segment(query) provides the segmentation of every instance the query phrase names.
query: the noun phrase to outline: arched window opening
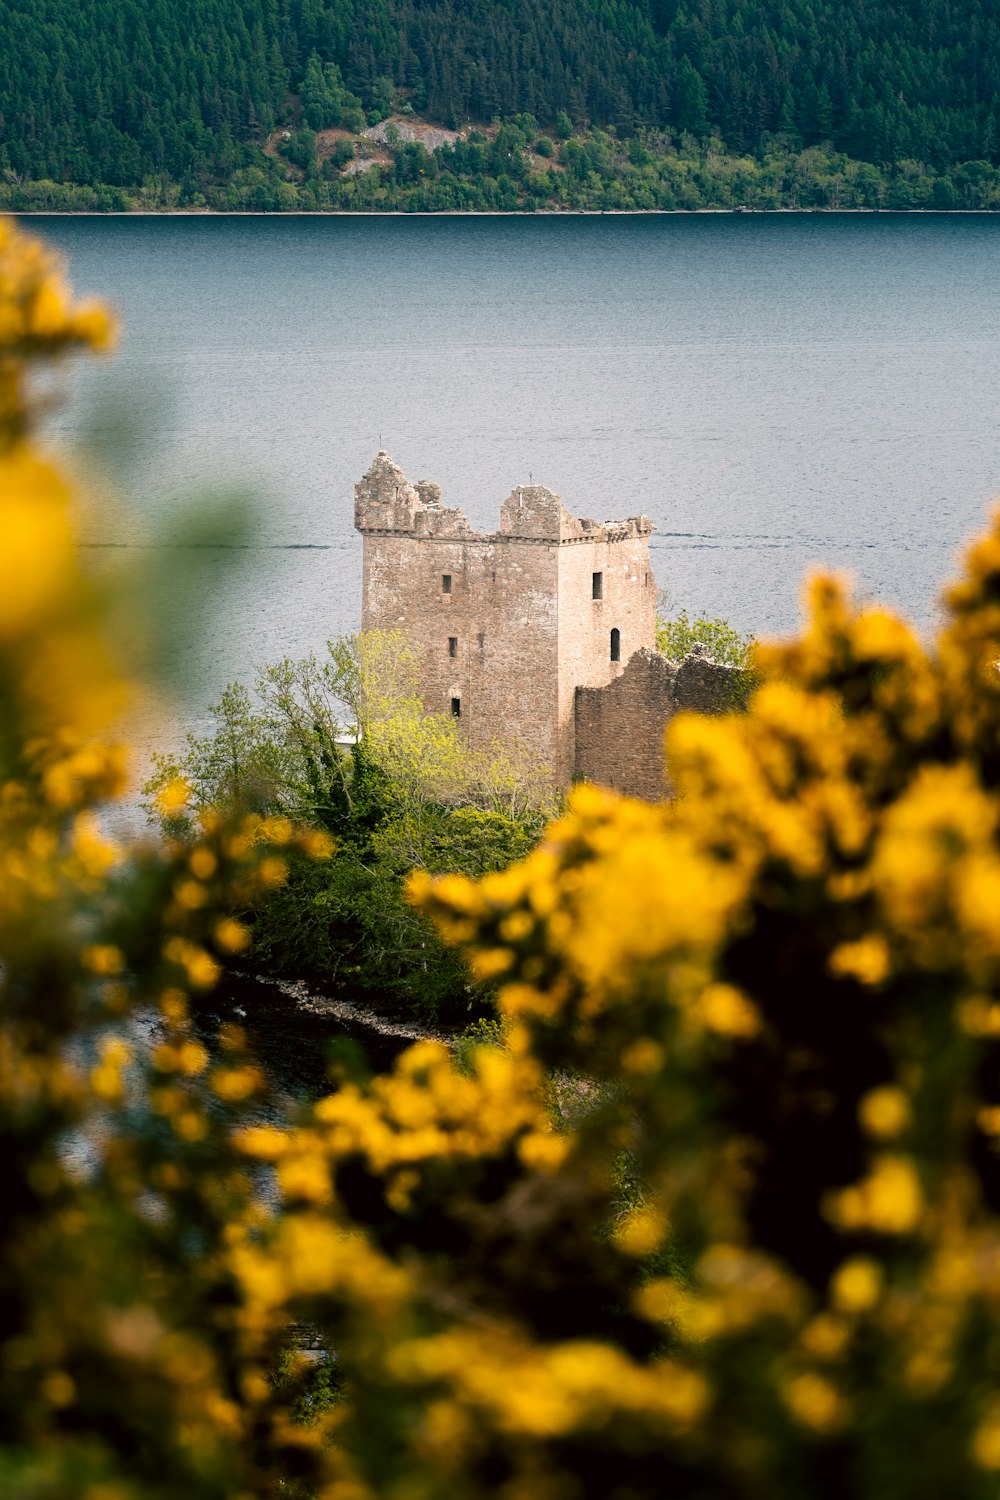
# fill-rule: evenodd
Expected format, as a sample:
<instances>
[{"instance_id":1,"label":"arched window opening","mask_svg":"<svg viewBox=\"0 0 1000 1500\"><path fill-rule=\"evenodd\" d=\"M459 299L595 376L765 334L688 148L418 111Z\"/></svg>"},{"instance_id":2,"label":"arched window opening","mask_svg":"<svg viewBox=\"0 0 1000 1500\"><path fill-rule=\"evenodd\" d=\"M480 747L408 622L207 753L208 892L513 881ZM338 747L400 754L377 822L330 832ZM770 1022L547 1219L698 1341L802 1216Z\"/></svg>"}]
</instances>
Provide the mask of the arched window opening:
<instances>
[{"instance_id":1,"label":"arched window opening","mask_svg":"<svg viewBox=\"0 0 1000 1500\"><path fill-rule=\"evenodd\" d=\"M620 636L620 632L618 628L611 629L610 640L610 658L613 663L620 661L621 657Z\"/></svg>"}]
</instances>

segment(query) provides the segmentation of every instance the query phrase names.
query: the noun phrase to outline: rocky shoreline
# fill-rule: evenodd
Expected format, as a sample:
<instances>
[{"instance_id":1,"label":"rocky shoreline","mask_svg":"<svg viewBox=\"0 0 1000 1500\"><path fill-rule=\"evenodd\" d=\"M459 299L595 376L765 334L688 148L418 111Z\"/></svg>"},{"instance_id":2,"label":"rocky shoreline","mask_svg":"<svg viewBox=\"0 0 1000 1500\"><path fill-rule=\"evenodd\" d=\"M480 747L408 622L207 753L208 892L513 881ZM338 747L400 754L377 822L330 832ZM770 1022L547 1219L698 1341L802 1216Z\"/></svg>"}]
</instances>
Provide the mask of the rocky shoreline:
<instances>
[{"instance_id":1,"label":"rocky shoreline","mask_svg":"<svg viewBox=\"0 0 1000 1500\"><path fill-rule=\"evenodd\" d=\"M409 1042L432 1040L454 1045L454 1035L415 1021L400 1022L347 1000L315 993L303 980L288 980L236 970L235 977L240 980L274 988L294 1002L298 1010L308 1015L335 1019L347 1030L357 1027L383 1037Z\"/></svg>"}]
</instances>

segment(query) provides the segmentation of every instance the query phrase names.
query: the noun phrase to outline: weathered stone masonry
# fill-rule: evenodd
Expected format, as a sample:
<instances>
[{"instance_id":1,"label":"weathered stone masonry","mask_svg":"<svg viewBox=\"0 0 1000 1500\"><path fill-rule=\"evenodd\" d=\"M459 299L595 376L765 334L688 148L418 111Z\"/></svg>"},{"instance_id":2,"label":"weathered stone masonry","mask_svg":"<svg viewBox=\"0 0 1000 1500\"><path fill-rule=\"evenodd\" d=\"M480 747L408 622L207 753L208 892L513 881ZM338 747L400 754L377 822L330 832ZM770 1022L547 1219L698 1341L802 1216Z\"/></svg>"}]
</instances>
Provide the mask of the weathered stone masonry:
<instances>
[{"instance_id":1,"label":"weathered stone masonry","mask_svg":"<svg viewBox=\"0 0 1000 1500\"><path fill-rule=\"evenodd\" d=\"M605 689L578 688L575 695L576 775L649 800L657 800L669 789L664 772L663 735L670 720L678 711L716 712L732 698L734 669L715 663L696 651L678 665L654 651L643 649L634 654L621 675Z\"/></svg>"},{"instance_id":2,"label":"weathered stone masonry","mask_svg":"<svg viewBox=\"0 0 1000 1500\"><path fill-rule=\"evenodd\" d=\"M418 652L425 705L432 711L458 714L472 746L486 749L497 737L520 741L566 785L578 774L645 796L662 795L662 729L675 706L674 680L655 651L656 591L648 556L649 519L642 515L607 523L571 517L556 494L541 486L517 486L501 507L499 530L491 535L474 531L462 510L441 507L439 487L424 480L413 485L385 452L380 452L355 490L355 525L363 536L362 629L403 630Z\"/></svg>"}]
</instances>

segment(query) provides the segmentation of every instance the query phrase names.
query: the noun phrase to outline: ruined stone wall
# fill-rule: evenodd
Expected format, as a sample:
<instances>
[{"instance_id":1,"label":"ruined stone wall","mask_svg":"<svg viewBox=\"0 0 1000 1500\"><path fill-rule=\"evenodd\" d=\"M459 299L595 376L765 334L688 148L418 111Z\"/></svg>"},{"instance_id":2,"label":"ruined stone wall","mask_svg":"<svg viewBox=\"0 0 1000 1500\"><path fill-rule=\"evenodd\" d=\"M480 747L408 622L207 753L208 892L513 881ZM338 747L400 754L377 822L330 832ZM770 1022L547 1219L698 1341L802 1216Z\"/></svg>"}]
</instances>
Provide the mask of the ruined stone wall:
<instances>
[{"instance_id":1,"label":"ruined stone wall","mask_svg":"<svg viewBox=\"0 0 1000 1500\"><path fill-rule=\"evenodd\" d=\"M555 766L558 757L557 668L557 571L558 533L518 538L478 535L460 511L443 509L420 498L437 487L410 484L386 455L380 455L356 491L356 524L364 533L362 629L400 629L418 653L423 699L430 712L451 713L453 700L460 702L462 726L473 748L486 748L498 737L524 744L542 765Z\"/></svg>"},{"instance_id":2,"label":"ruined stone wall","mask_svg":"<svg viewBox=\"0 0 1000 1500\"><path fill-rule=\"evenodd\" d=\"M557 633L555 547L542 544L524 548L503 541L427 539L417 546L406 536L367 537L363 590L362 629L401 629L417 652L424 705L430 712L450 713L457 699L463 728L473 748L486 748L495 738L506 737L526 744L542 763L554 764L557 757L556 728ZM450 579L450 592L445 592L444 579Z\"/></svg>"},{"instance_id":3,"label":"ruined stone wall","mask_svg":"<svg viewBox=\"0 0 1000 1500\"><path fill-rule=\"evenodd\" d=\"M564 785L572 779L576 758L576 686L600 687L618 677L633 651L655 644L655 589L648 558L649 523L644 516L610 524L572 517L555 494L541 486L518 486L502 505L498 532L489 536L476 533L461 510L441 507L439 487L423 481L413 485L386 454L381 452L355 490L355 524L364 536L362 628L403 630L418 653L424 702L430 711L447 713L460 703L462 724L473 747L486 748L496 737L519 741ZM619 630L619 661L611 661L611 629ZM595 573L601 574L600 599L593 599Z\"/></svg>"},{"instance_id":4,"label":"ruined stone wall","mask_svg":"<svg viewBox=\"0 0 1000 1500\"><path fill-rule=\"evenodd\" d=\"M575 694L578 687L602 687L620 677L634 652L655 647L656 591L648 556L648 534L625 526L618 534L605 531L596 538L564 543L559 550L559 663L558 708L561 728L559 778L564 784L572 780L575 764ZM619 631L619 661L611 660L611 630ZM593 574L601 573L601 599L593 599Z\"/></svg>"},{"instance_id":5,"label":"ruined stone wall","mask_svg":"<svg viewBox=\"0 0 1000 1500\"><path fill-rule=\"evenodd\" d=\"M692 653L678 666L652 650L643 649L634 654L619 677L603 688L578 687L575 694L576 776L646 800L658 800L670 792L664 766L663 738L668 723L678 711L717 712L731 705L734 688L735 669L709 661L703 654Z\"/></svg>"}]
</instances>

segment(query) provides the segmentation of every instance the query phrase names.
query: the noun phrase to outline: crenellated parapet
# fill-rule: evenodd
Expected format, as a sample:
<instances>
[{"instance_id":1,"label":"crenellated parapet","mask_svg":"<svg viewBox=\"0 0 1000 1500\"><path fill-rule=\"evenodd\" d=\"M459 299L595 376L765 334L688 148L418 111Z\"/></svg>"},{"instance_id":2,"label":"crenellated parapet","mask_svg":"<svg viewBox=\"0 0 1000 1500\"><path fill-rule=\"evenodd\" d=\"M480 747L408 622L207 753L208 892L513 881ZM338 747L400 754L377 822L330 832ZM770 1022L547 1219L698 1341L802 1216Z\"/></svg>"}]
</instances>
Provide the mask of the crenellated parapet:
<instances>
[{"instance_id":1,"label":"crenellated parapet","mask_svg":"<svg viewBox=\"0 0 1000 1500\"><path fill-rule=\"evenodd\" d=\"M440 501L440 486L427 480L411 483L403 471L382 449L376 456L365 475L355 486L355 528L363 533L395 533L418 536L475 537L476 533L462 510L442 508Z\"/></svg>"},{"instance_id":2,"label":"crenellated parapet","mask_svg":"<svg viewBox=\"0 0 1000 1500\"><path fill-rule=\"evenodd\" d=\"M558 542L574 534L580 525L567 511L560 498L546 487L538 485L517 486L501 505L499 535L505 537Z\"/></svg>"},{"instance_id":3,"label":"crenellated parapet","mask_svg":"<svg viewBox=\"0 0 1000 1500\"><path fill-rule=\"evenodd\" d=\"M501 506L499 536L513 538L550 541L565 544L584 542L626 540L651 534L654 528L650 519L642 515L630 517L625 520L600 522L590 518L575 518L565 507L560 497L544 486L517 486Z\"/></svg>"},{"instance_id":4,"label":"crenellated parapet","mask_svg":"<svg viewBox=\"0 0 1000 1500\"><path fill-rule=\"evenodd\" d=\"M365 476L355 485L355 526L360 532L393 533L418 537L479 540L486 541L509 540L564 544L625 541L650 535L654 528L648 517L639 514L616 522L573 517L557 494L542 485L516 486L501 506L498 531L484 534L473 529L462 509L442 507L440 486L424 479L413 483L383 449L377 454Z\"/></svg>"}]
</instances>

